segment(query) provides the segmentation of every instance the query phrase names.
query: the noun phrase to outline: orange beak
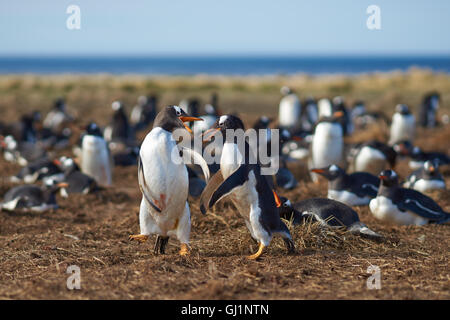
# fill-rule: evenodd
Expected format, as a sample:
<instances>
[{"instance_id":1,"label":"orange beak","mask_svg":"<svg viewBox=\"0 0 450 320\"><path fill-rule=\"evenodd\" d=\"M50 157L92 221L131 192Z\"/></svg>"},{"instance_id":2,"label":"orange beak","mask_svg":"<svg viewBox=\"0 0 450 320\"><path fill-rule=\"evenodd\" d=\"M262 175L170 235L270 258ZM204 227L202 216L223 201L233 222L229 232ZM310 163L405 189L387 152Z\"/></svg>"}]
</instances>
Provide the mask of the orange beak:
<instances>
[{"instance_id":1,"label":"orange beak","mask_svg":"<svg viewBox=\"0 0 450 320\"><path fill-rule=\"evenodd\" d=\"M384 180L388 178L387 176L381 175L378 177L382 180Z\"/></svg>"},{"instance_id":2,"label":"orange beak","mask_svg":"<svg viewBox=\"0 0 450 320\"><path fill-rule=\"evenodd\" d=\"M314 169L309 170L315 173L319 173L320 174L325 172L325 170L323 169L318 169L314 168Z\"/></svg>"},{"instance_id":3,"label":"orange beak","mask_svg":"<svg viewBox=\"0 0 450 320\"><path fill-rule=\"evenodd\" d=\"M70 185L67 183L61 182L63 183L59 183L56 185L60 188L66 188Z\"/></svg>"},{"instance_id":4,"label":"orange beak","mask_svg":"<svg viewBox=\"0 0 450 320\"><path fill-rule=\"evenodd\" d=\"M54 162L52 163L58 166L61 166L61 162L57 159L55 159L51 162Z\"/></svg>"},{"instance_id":5,"label":"orange beak","mask_svg":"<svg viewBox=\"0 0 450 320\"><path fill-rule=\"evenodd\" d=\"M297 141L301 141L304 139L302 137L298 136L294 136L293 135L292 140Z\"/></svg>"},{"instance_id":6,"label":"orange beak","mask_svg":"<svg viewBox=\"0 0 450 320\"><path fill-rule=\"evenodd\" d=\"M275 201L277 208L281 207L281 201L279 197L275 191L273 189L273 193L275 200Z\"/></svg>"},{"instance_id":7,"label":"orange beak","mask_svg":"<svg viewBox=\"0 0 450 320\"><path fill-rule=\"evenodd\" d=\"M333 116L337 117L341 117L345 115L344 114L342 111L338 111L334 112Z\"/></svg>"},{"instance_id":8,"label":"orange beak","mask_svg":"<svg viewBox=\"0 0 450 320\"><path fill-rule=\"evenodd\" d=\"M220 128L211 128L213 129L209 129L203 133L203 141L211 141L212 137L220 131Z\"/></svg>"},{"instance_id":9,"label":"orange beak","mask_svg":"<svg viewBox=\"0 0 450 320\"><path fill-rule=\"evenodd\" d=\"M183 123L184 127L191 133L192 133L192 130L185 124L184 123L184 122L197 121L203 121L203 119L195 117L187 116L180 116L179 118Z\"/></svg>"},{"instance_id":10,"label":"orange beak","mask_svg":"<svg viewBox=\"0 0 450 320\"><path fill-rule=\"evenodd\" d=\"M430 169L429 167L430 172L433 172L431 173L435 172L435 167L434 166L430 166Z\"/></svg>"}]
</instances>

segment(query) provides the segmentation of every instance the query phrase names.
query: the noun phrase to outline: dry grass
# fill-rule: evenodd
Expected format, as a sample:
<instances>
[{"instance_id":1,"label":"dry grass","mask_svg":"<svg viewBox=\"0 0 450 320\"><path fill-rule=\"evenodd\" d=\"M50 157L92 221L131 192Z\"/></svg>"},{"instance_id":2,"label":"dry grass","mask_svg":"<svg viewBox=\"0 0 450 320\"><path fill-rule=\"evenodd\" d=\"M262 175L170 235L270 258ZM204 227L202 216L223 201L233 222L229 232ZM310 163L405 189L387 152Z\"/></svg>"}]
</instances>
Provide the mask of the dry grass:
<instances>
[{"instance_id":1,"label":"dry grass","mask_svg":"<svg viewBox=\"0 0 450 320\"><path fill-rule=\"evenodd\" d=\"M139 232L138 213L141 194L137 186L136 169L115 167L113 186L97 194L59 199L60 207L57 211L45 213L0 213L0 298L5 299L450 299L449 248L450 229L448 225L410 226L393 226L374 220L367 207L356 208L364 223L387 238L382 242L370 241L339 230L324 230L315 223L291 228L297 249L294 255L287 255L282 241L276 238L260 260L251 262L244 257L258 249L251 239L242 219L230 203L222 201L206 216L201 215L198 200L190 199L192 218L191 255L186 258L179 257L177 240L170 239L166 256L156 256L152 254L153 237L147 245L128 242L128 235ZM244 113L247 124L254 120L259 110L267 110L269 115L276 115L279 82L293 84L303 92L313 92L318 95L327 95L336 83L352 83L349 98L369 97L372 89L374 98L368 100L371 106L377 106L387 100L389 109L397 100L406 99L414 106L418 106L421 92L436 87L444 91L444 112L448 112L450 89L448 76L440 75L430 76L425 72L418 75L414 71L407 75L401 74L362 76L358 78L332 78L322 79L305 76L239 79L241 86L232 85L236 79L200 77L192 79L149 78L134 76L113 77L106 75L91 77L59 76L49 77L0 77L0 109L7 119L17 119L20 112L34 109L49 110L51 99L64 92L74 110L105 123L110 113L109 103L116 98L123 98L129 103L134 102L137 94L158 87L163 103L177 102L183 95L199 94L206 100L211 88L190 91L190 87L213 85L220 81L219 95L224 110L238 109ZM325 183L314 184L308 181L304 164L293 164L294 172L301 181L295 190L280 193L293 201L325 195ZM450 143L450 126L419 133L418 145L427 150L449 151ZM69 291L66 287L67 267L74 264L81 268L82 290ZM381 267L381 290L367 290L367 269L371 264ZM444 208L450 212L450 191L437 191L430 194ZM0 177L5 178L15 173L19 168L0 159ZM353 138L359 141L375 135L381 130L374 128ZM1 196L13 185L3 178L0 185ZM402 177L408 174L407 164L403 160L397 170ZM450 186L450 170L445 169L446 182ZM130 92L125 82L138 89ZM397 83L402 90L390 87ZM422 88L415 84L423 81Z\"/></svg>"}]
</instances>

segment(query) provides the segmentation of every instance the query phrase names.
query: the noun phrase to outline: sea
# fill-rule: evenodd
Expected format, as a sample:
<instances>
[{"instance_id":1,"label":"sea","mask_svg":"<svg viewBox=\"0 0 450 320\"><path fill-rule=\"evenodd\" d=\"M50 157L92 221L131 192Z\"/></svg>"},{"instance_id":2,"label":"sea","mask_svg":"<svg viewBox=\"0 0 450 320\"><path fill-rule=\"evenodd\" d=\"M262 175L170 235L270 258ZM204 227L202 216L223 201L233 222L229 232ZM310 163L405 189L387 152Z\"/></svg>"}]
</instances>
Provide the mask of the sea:
<instances>
[{"instance_id":1,"label":"sea","mask_svg":"<svg viewBox=\"0 0 450 320\"><path fill-rule=\"evenodd\" d=\"M21 74L25 73L44 74L76 73L83 74L106 73L116 74L175 75L192 75L197 74L220 75L288 75L302 73L315 75L328 74L353 74L394 71L392 70L406 71L412 68L423 68L438 72L450 73L450 56L340 56L336 57L330 56L273 56L269 57L253 56L231 56L226 57L214 56L165 57L159 56L144 57L140 56L80 56L82 57L60 56L56 57L48 56L33 57L29 56L24 57L0 56L0 74Z\"/></svg>"}]
</instances>

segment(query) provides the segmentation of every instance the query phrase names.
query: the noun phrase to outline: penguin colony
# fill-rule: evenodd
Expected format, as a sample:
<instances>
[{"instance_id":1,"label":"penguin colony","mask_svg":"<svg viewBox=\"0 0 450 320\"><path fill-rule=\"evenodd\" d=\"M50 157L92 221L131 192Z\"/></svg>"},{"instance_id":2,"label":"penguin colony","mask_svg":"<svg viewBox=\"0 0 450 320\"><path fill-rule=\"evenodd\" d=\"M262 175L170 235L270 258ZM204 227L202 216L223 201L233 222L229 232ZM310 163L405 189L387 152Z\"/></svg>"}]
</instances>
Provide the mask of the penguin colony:
<instances>
[{"instance_id":1,"label":"penguin colony","mask_svg":"<svg viewBox=\"0 0 450 320\"><path fill-rule=\"evenodd\" d=\"M401 104L395 106L392 120L380 112L367 112L363 101L356 101L352 109L348 108L343 97L316 99L308 96L303 103L292 88L282 87L277 120L263 115L253 124L253 129L265 131L264 139L259 137L254 146L246 140L239 141L231 132L247 129L237 114L222 114L219 108L217 94L213 94L210 102L205 105L203 115L200 102L194 98L183 100L177 105L158 107L158 98L154 96L139 96L129 118L123 102L115 101L111 104L111 122L103 129L94 122L82 124L70 115L63 98L56 99L53 108L42 121L40 112L36 111L22 116L17 123L0 123L0 146L4 159L16 163L23 167L9 180L17 185L2 195L1 209L7 211L41 211L58 210L57 195L68 197L73 193L87 194L113 187L113 166L137 166L137 183L142 195L139 214L139 233L128 236L131 241L146 242L151 235L156 235L154 254L164 254L170 238L178 240L181 256L189 255L191 223L190 200L199 199L201 213L206 214L222 199L230 200L244 221L250 235L259 247L248 259L258 259L275 236L283 238L287 253L295 253L295 246L287 222L291 221L294 226L312 220L316 221L325 228L341 228L370 239L383 239L382 235L366 226L352 206L368 206L374 217L385 222L402 225L444 224L450 221L450 214L425 193L433 190L446 188L445 181L438 167L450 165L450 157L443 153L421 150L413 144L416 137L416 118L407 105ZM284 191L296 188L298 181L287 165L292 162L304 162L309 167L310 177L302 177L316 182L322 179L328 180L327 198L313 198L294 203L281 195ZM217 163L207 163L201 154L193 149L180 146L173 133L182 129L191 137L201 138L204 148L221 140L221 150L215 150ZM373 123L382 122L389 124L389 138L385 141L374 140L352 145L346 144L345 138ZM420 120L417 124L425 128L433 128L440 125L436 114L441 96L434 92L425 96L420 109ZM261 148L267 149L270 160L279 163L279 169L273 176L262 173L268 164L252 158ZM396 162L402 158L410 159L411 174L402 180L395 171ZM54 153L69 146L73 147L73 154L55 158ZM75 129L83 129L75 145L69 143ZM271 152L270 146L273 141L279 144L279 153ZM136 137L139 132L147 133L141 144ZM196 165L183 163L186 156L193 158ZM273 129L279 129L278 141L274 141Z\"/></svg>"}]
</instances>

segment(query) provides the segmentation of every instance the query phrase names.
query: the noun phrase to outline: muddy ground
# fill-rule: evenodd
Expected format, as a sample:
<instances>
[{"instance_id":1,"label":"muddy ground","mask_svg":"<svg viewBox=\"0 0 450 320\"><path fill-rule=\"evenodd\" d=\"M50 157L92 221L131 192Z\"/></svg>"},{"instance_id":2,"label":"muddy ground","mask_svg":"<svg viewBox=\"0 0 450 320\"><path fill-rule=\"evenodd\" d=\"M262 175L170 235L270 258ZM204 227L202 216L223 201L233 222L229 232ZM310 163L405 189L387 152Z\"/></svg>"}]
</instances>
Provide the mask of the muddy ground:
<instances>
[{"instance_id":1,"label":"muddy ground","mask_svg":"<svg viewBox=\"0 0 450 320\"><path fill-rule=\"evenodd\" d=\"M191 256L185 257L178 256L179 244L176 239L170 239L166 255L153 255L154 236L145 245L128 241L128 235L139 233L138 214L141 195L138 188L136 167L115 167L114 172L114 185L96 194L71 196L67 200L58 196L59 210L45 213L0 212L0 299L450 299L449 245L450 225L406 226L395 226L376 221L366 207L356 208L363 222L387 238L382 242L375 242L342 232L322 229L315 224L291 228L297 249L295 254L287 255L282 241L276 238L259 261L248 261L246 256L256 251L257 247L251 239L242 219L229 201L221 201L212 212L204 216L200 213L198 199L189 199L192 217ZM295 190L287 192L279 191L280 195L287 196L293 201L326 195L326 182L315 184L307 180L303 164L293 164L293 168L301 182ZM433 130L420 131L417 144L427 150L437 150L447 152L450 148L450 126ZM0 159L0 197L13 185L6 178L19 170L19 166ZM67 290L67 266L78 265L81 271L81 290ZM368 290L366 283L370 275L367 270L371 264L381 269L381 290ZM437 191L430 194L446 211L450 211L450 191ZM409 171L406 160L397 165L399 174L404 177ZM447 167L444 171L448 187L450 184L450 171Z\"/></svg>"}]
</instances>

